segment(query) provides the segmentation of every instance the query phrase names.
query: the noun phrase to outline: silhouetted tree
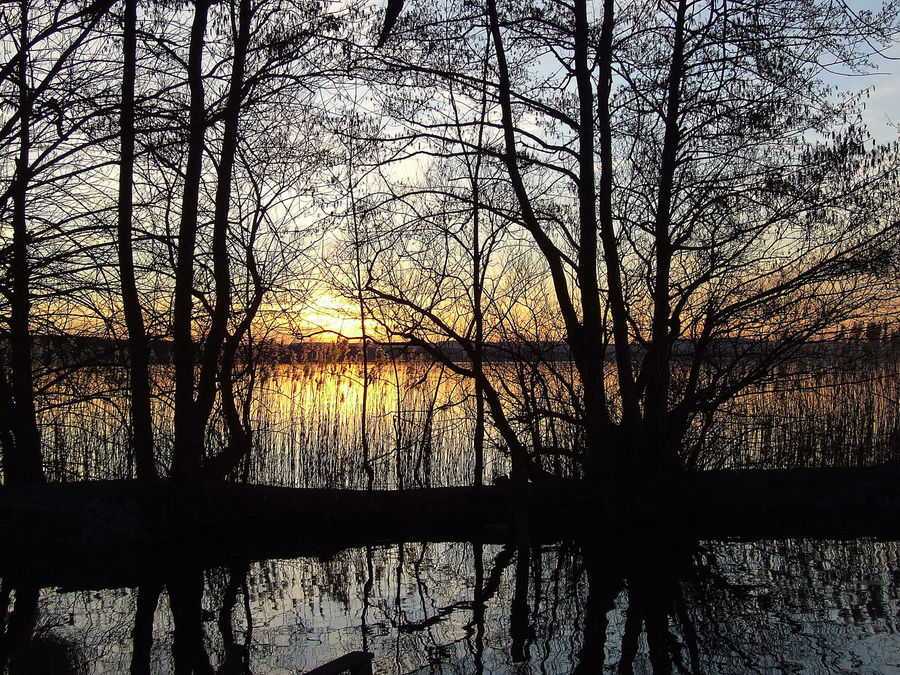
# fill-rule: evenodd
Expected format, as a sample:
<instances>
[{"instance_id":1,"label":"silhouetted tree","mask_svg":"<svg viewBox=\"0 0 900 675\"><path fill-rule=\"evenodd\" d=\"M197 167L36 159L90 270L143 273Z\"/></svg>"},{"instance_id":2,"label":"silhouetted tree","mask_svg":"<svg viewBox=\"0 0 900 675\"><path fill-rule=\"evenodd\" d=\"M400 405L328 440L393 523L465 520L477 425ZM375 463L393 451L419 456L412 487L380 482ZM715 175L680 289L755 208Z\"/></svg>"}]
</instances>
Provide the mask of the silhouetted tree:
<instances>
[{"instance_id":1,"label":"silhouetted tree","mask_svg":"<svg viewBox=\"0 0 900 675\"><path fill-rule=\"evenodd\" d=\"M454 12L455 20L435 21L429 8L411 6L395 37L396 48L410 54L407 66L383 56L404 75L393 77L396 95L419 106L393 106L419 140L415 152L446 158L463 151L448 122L437 122L443 99L423 96L428 86L484 88L500 112L490 122L501 137L499 144L483 144L478 151L502 168L516 204L506 214L539 252L580 383L580 404L591 476L615 486L623 476L672 474L697 454L689 449L699 427L741 391L772 374L775 365L793 357L801 345L872 307L888 308L896 293L896 156L886 147L874 146L860 120L860 96L834 96L823 79L832 63L854 71L866 68L870 52L897 32L895 9L862 15L831 4L757 0L725 4L684 1L622 6L608 0L593 15L586 2L514 4L487 0L482 11ZM454 59L480 29L491 43L491 69L483 78L472 75L471 61Z\"/></svg>"},{"instance_id":2,"label":"silhouetted tree","mask_svg":"<svg viewBox=\"0 0 900 675\"><path fill-rule=\"evenodd\" d=\"M342 25L339 18L314 5L275 6L247 1L224 9L223 24L230 27L215 48L207 45L206 15L212 8L201 2L196 4L188 62L188 81L191 101L189 130L185 143L187 153L179 218L173 313L173 330L175 362L175 431L172 476L187 478L199 476L203 467L207 425L221 391L223 356L229 369L234 366L237 345L249 331L266 291L273 287L253 276L259 274L253 255L254 241L244 245L239 264L248 265L253 289L246 306L246 315L229 338L229 324L233 311L232 253L236 236L233 189L235 162L243 144L246 153L263 152L267 143L281 143L283 163L297 160L291 153L299 148L310 157L317 153L297 137L278 135L265 137L271 126L265 118L283 106L298 106L303 112L297 122L314 115L308 92L317 80L326 80L337 54L327 43L326 34ZM205 54L223 46L227 51L227 87L215 90L222 100L206 101L207 84L216 84L216 62L210 75L204 73ZM204 156L211 144L206 131L216 129L218 150L210 159L215 168L215 179L206 173ZM240 436L231 402L226 413L233 435ZM205 208L211 208L211 236L207 238L204 226ZM198 324L193 298L199 298L206 317ZM212 205L201 206L204 189L213 193ZM195 264L198 259L209 260L211 273ZM218 459L213 471L220 474L224 466ZM209 296L202 287L206 281L213 291ZM286 193L299 192L295 186L285 186ZM231 387L227 374L224 381L226 393ZM236 445L248 445L238 437ZM280 20L284 28L274 29ZM265 185L265 176L256 178ZM202 268L202 278L194 273ZM254 215L245 214L250 223Z\"/></svg>"},{"instance_id":3,"label":"silhouetted tree","mask_svg":"<svg viewBox=\"0 0 900 675\"><path fill-rule=\"evenodd\" d=\"M96 112L85 105L91 89L80 76L74 74L73 63L91 52L90 42L111 3L103 2L60 8L53 4L24 0L3 7L4 42L8 59L0 68L0 84L4 89L0 143L4 176L0 194L0 216L9 226L3 230L2 273L4 360L0 374L0 397L2 412L0 434L6 483L42 482L44 478L36 406L38 379L34 360L33 335L36 321L49 333L56 319L49 308L66 306L64 279L92 258L84 230L69 230L72 214L85 212L78 200L84 195L72 186L97 167L96 162L80 163L74 160L85 147L84 133L96 123Z\"/></svg>"},{"instance_id":4,"label":"silhouetted tree","mask_svg":"<svg viewBox=\"0 0 900 675\"><path fill-rule=\"evenodd\" d=\"M136 283L133 243L133 181L135 157L135 91L137 48L137 0L125 0L122 38L123 60L120 114L120 139L117 241L118 260L123 312L128 334L128 339L132 432L137 479L151 479L157 476L154 453L149 362L149 350L141 302Z\"/></svg>"}]
</instances>

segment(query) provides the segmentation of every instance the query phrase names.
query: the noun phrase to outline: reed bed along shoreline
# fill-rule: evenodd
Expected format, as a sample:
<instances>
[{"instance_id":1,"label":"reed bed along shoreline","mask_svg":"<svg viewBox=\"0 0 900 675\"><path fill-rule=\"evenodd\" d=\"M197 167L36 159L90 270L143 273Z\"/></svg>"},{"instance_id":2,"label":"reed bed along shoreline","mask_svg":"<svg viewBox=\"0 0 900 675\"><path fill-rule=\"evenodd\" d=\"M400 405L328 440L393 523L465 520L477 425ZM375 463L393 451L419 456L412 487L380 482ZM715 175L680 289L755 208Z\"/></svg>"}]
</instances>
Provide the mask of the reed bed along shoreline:
<instances>
[{"instance_id":1,"label":"reed bed along shoreline","mask_svg":"<svg viewBox=\"0 0 900 675\"><path fill-rule=\"evenodd\" d=\"M900 368L896 359L885 357L830 364L827 369L798 366L785 369L758 388L745 392L725 406L706 432L696 465L702 469L855 467L900 461ZM244 474L251 483L308 488L365 488L362 446L363 370L358 362L282 364L271 368L254 392L251 409L254 449ZM374 363L368 373L365 432L377 489L391 489L469 485L474 481L473 440L476 413L471 383L434 364L414 361ZM41 395L39 417L48 479L57 482L131 477L133 473L123 370L112 366L76 371ZM494 376L504 383L510 409L531 451L564 448L576 456L580 451L580 431L576 426L560 421L565 415L539 415L535 411L571 412L566 394L558 384L559 373L494 363ZM171 452L171 372L163 366L156 370L155 423L159 465L166 468ZM509 466L505 447L488 422L485 450L485 482L507 474ZM557 452L535 459L545 472L563 477L579 477L579 464ZM223 423L215 417L208 433L207 444L214 451L227 441Z\"/></svg>"}]
</instances>

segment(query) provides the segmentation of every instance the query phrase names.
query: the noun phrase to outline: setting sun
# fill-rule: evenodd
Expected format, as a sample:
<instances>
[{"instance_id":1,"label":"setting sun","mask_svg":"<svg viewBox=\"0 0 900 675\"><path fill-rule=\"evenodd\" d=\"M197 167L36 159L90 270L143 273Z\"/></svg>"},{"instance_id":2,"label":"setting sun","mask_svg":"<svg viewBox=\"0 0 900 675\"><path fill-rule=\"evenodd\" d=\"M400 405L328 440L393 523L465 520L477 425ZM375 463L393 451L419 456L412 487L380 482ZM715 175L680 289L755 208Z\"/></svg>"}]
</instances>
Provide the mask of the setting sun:
<instances>
[{"instance_id":1,"label":"setting sun","mask_svg":"<svg viewBox=\"0 0 900 675\"><path fill-rule=\"evenodd\" d=\"M323 341L332 341L340 337L348 339L360 338L362 334L362 328L360 320L358 307L354 307L353 303L347 299L328 294L322 294L317 297L315 301L306 306L297 309L300 319L300 330L304 336Z\"/></svg>"}]
</instances>

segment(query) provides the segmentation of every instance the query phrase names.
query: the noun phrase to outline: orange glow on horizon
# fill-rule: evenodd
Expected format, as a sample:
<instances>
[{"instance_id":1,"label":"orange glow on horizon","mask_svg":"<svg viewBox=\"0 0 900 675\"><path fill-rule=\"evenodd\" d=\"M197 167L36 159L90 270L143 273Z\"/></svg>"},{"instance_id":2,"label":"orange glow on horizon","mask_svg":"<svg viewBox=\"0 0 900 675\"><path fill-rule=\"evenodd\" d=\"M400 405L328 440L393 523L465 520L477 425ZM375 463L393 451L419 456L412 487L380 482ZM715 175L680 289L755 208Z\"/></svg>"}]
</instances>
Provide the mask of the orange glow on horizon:
<instances>
[{"instance_id":1,"label":"orange glow on horizon","mask_svg":"<svg viewBox=\"0 0 900 675\"><path fill-rule=\"evenodd\" d=\"M323 293L311 303L297 308L300 329L304 335L312 339L322 341L334 341L341 337L352 340L362 338L362 326L359 315L359 309L348 299Z\"/></svg>"}]
</instances>

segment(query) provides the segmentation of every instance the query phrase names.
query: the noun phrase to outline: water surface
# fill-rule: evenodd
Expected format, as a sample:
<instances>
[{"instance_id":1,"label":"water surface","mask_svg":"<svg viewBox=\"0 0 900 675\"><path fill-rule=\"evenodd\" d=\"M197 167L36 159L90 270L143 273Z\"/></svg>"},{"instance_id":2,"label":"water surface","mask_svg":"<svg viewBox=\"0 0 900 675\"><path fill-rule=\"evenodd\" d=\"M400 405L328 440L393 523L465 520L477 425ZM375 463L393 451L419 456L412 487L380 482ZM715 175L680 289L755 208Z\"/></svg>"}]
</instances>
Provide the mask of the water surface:
<instances>
[{"instance_id":1,"label":"water surface","mask_svg":"<svg viewBox=\"0 0 900 675\"><path fill-rule=\"evenodd\" d=\"M187 571L161 588L150 582L139 588L71 590L50 588L40 590L31 649L33 659L56 659L89 673L128 672L135 650L135 636L153 637L149 650L139 660L154 673L172 672L176 658L198 659L216 669L243 663L246 669L227 672L292 673L304 671L356 649L373 652L376 673L557 673L580 672L827 673L891 673L900 671L900 543L861 539L846 541L788 540L741 542L644 542L592 544L589 549L569 541L522 550L496 544L416 543L345 550L329 559L270 560L231 568ZM134 632L138 606L159 594L152 622ZM12 595L27 605L29 589L16 588Z\"/></svg>"}]
</instances>

